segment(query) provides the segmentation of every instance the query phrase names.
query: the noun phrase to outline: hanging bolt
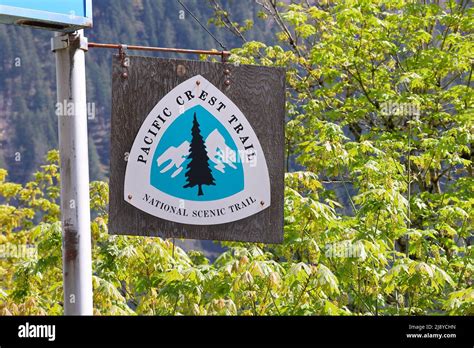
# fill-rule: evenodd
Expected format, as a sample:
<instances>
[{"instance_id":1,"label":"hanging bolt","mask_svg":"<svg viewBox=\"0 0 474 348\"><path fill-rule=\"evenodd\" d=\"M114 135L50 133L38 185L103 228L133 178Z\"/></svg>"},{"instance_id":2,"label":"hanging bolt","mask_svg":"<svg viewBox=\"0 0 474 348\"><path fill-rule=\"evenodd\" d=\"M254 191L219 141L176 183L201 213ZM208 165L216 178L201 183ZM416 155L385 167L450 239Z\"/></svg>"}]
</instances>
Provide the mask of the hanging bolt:
<instances>
[{"instance_id":1,"label":"hanging bolt","mask_svg":"<svg viewBox=\"0 0 474 348\"><path fill-rule=\"evenodd\" d=\"M127 72L123 72L121 75L121 76L123 79L127 79L128 77L128 73Z\"/></svg>"},{"instance_id":2,"label":"hanging bolt","mask_svg":"<svg viewBox=\"0 0 474 348\"><path fill-rule=\"evenodd\" d=\"M186 69L184 65L179 64L177 67L177 72L178 76L184 76L186 73Z\"/></svg>"},{"instance_id":3,"label":"hanging bolt","mask_svg":"<svg viewBox=\"0 0 474 348\"><path fill-rule=\"evenodd\" d=\"M230 80L226 79L228 80L225 80L224 84L227 86L229 86L231 84Z\"/></svg>"},{"instance_id":4,"label":"hanging bolt","mask_svg":"<svg viewBox=\"0 0 474 348\"><path fill-rule=\"evenodd\" d=\"M230 70L226 68L224 71L225 76L226 75L229 75L230 74Z\"/></svg>"}]
</instances>

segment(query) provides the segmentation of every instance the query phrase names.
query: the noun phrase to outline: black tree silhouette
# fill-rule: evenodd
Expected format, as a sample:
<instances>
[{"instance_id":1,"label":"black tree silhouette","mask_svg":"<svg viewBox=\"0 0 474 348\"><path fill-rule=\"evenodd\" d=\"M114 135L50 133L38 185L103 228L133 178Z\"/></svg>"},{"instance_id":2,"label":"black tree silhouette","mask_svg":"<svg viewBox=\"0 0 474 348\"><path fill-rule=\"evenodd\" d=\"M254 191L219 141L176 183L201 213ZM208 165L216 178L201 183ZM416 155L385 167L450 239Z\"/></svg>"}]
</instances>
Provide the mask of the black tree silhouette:
<instances>
[{"instance_id":1,"label":"black tree silhouette","mask_svg":"<svg viewBox=\"0 0 474 348\"><path fill-rule=\"evenodd\" d=\"M187 184L183 188L193 187L199 185L198 196L203 196L202 185L215 185L214 178L212 175L211 170L208 163L209 159L203 138L200 133L199 124L195 112L194 115L192 130L192 138L190 146L190 151L188 158L190 161L187 166L187 171L185 175L187 179Z\"/></svg>"}]
</instances>

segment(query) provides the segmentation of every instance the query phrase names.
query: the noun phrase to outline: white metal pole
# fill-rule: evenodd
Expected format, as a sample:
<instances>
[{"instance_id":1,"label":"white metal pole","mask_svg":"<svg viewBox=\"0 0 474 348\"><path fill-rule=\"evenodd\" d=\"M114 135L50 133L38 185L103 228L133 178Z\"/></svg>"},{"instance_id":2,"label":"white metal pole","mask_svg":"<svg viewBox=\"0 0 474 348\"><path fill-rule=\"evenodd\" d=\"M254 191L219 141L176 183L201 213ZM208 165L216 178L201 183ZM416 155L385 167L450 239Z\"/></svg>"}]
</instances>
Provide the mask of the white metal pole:
<instances>
[{"instance_id":1,"label":"white metal pole","mask_svg":"<svg viewBox=\"0 0 474 348\"><path fill-rule=\"evenodd\" d=\"M83 29L72 34L58 33L52 40L52 49L55 53L56 57L57 106L59 138L61 189L61 216L63 232L63 270L64 292L64 315L92 315L92 277L89 188L88 147L85 65L85 52L87 48L87 40L83 35Z\"/></svg>"}]
</instances>

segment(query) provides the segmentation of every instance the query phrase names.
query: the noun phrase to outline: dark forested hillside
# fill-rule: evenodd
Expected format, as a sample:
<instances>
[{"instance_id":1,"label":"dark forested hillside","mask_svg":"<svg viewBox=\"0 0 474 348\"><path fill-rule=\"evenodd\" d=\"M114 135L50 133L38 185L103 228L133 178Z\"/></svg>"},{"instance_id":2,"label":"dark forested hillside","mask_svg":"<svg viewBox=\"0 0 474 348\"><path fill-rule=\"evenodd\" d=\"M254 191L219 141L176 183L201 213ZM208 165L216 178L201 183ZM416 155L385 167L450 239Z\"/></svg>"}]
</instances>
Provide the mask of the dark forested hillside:
<instances>
[{"instance_id":1,"label":"dark forested hillside","mask_svg":"<svg viewBox=\"0 0 474 348\"><path fill-rule=\"evenodd\" d=\"M47 150L57 147L57 122L55 112L56 101L54 55L50 50L50 39L53 33L33 29L2 25L0 29L0 167L8 169L10 178L15 181L24 182L30 178L32 172L39 164ZM220 47L181 6L176 0L94 0L94 28L85 32L90 42L119 43L156 46L210 49ZM111 86L110 75L111 50L91 49L87 54L87 88L90 116L89 124L90 144L90 163L91 179L106 178L108 170L110 103ZM228 0L222 2L239 18L256 18L258 9L252 0ZM182 0L184 4L206 25L213 12L208 0ZM230 49L241 44L236 37L227 32L208 25L209 29ZM255 28L246 33L248 39L266 41L266 29L263 22L255 21Z\"/></svg>"}]
</instances>

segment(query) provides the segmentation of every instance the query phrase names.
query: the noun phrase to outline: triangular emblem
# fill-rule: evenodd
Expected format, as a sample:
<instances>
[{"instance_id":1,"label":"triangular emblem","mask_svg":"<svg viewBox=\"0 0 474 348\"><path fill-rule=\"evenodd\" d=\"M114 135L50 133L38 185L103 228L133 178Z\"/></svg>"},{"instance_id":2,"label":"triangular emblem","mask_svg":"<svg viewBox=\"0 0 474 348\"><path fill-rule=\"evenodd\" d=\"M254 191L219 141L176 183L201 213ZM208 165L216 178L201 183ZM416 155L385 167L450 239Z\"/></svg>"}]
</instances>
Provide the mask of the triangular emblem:
<instances>
[{"instance_id":1,"label":"triangular emblem","mask_svg":"<svg viewBox=\"0 0 474 348\"><path fill-rule=\"evenodd\" d=\"M256 135L247 119L235 104L211 83L201 76L197 75L178 85L156 104L143 123L134 141L128 160L125 177L124 192L124 199L137 208L159 218L186 224L203 225L219 224L239 220L262 211L270 205L270 181L264 154Z\"/></svg>"}]
</instances>

